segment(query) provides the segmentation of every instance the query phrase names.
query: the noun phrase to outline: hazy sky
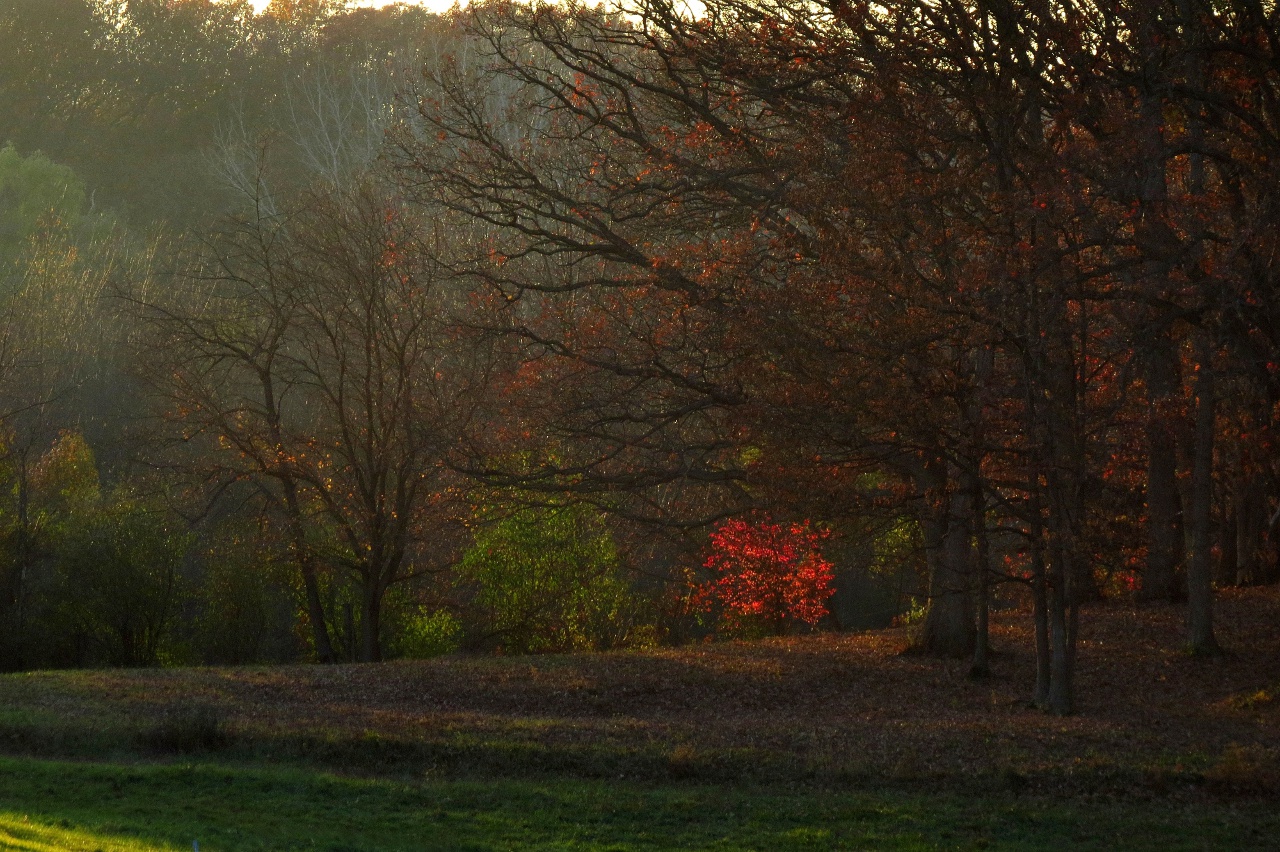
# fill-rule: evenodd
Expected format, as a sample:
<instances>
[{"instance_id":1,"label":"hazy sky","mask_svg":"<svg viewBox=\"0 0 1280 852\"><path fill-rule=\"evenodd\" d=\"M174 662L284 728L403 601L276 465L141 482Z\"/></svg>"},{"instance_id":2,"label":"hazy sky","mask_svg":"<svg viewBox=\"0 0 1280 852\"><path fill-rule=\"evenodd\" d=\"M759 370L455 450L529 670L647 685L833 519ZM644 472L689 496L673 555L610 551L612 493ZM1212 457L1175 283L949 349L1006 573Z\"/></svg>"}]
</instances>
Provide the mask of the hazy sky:
<instances>
[{"instance_id":1,"label":"hazy sky","mask_svg":"<svg viewBox=\"0 0 1280 852\"><path fill-rule=\"evenodd\" d=\"M436 11L442 11L449 8L453 5L453 0L398 0L400 2L415 3ZM354 5L380 7L388 5L397 0L357 0ZM268 5L269 0L250 0L256 9L260 11Z\"/></svg>"}]
</instances>

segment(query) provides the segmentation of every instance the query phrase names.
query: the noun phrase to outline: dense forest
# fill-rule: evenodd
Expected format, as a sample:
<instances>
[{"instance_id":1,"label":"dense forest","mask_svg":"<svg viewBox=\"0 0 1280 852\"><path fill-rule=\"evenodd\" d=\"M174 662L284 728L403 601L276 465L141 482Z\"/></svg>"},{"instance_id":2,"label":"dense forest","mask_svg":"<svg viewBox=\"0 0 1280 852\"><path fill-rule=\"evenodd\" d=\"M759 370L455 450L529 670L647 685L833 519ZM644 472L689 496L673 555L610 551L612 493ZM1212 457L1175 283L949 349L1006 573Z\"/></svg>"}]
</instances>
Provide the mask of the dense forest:
<instances>
[{"instance_id":1,"label":"dense forest","mask_svg":"<svg viewBox=\"0 0 1280 852\"><path fill-rule=\"evenodd\" d=\"M414 6L351 10L338 0L274 0L260 15L244 0L7 0L0 10L0 663L2 668L377 660L464 650L517 653L626 647L911 622L919 651L971 659L974 677L988 673L990 608L1022 606L1034 611L1038 706L1070 713L1079 624L1099 598L1185 602L1187 648L1215 655L1214 589L1279 581L1280 470L1272 440L1280 412L1280 7L1262 0L1071 2L708 0L698 13L672 0L626 0L619 9L493 2L439 16Z\"/></svg>"}]
</instances>

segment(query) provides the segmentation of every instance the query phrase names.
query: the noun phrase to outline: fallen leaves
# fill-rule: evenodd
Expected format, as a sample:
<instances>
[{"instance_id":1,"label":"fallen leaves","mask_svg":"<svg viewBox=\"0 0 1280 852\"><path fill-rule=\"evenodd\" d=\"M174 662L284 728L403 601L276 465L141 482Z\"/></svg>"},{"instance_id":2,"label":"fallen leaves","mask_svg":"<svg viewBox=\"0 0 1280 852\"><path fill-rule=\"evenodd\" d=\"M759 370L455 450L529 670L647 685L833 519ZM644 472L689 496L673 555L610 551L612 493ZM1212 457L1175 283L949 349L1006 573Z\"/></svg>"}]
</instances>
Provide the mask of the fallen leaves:
<instances>
[{"instance_id":1,"label":"fallen leaves","mask_svg":"<svg viewBox=\"0 0 1280 852\"><path fill-rule=\"evenodd\" d=\"M1225 591L1218 600L1219 636L1231 652L1223 659L1201 660L1181 652L1183 614L1179 606L1098 604L1084 612L1078 676L1079 714L1063 720L1041 713L1027 704L1035 673L1026 613L1000 612L993 619L994 677L984 681L967 680L967 663L901 654L907 638L902 630L817 635L647 651L513 658L460 657L366 665L48 673L0 678L0 700L12 708L40 706L57 713L115 711L138 717L162 716L170 706L195 700L221 708L232 731L257 739L294 736L352 741L369 737L408 748L465 742L477 747L523 750L541 760L559 752L608 756L610 768L655 752L668 753L686 775L698 761L770 762L820 776L956 779L977 777L1064 778L1117 774L1191 777L1215 772L1241 787L1240 776L1270 777L1269 756L1280 753L1280 703L1272 700L1280 675L1280 589Z\"/></svg>"}]
</instances>

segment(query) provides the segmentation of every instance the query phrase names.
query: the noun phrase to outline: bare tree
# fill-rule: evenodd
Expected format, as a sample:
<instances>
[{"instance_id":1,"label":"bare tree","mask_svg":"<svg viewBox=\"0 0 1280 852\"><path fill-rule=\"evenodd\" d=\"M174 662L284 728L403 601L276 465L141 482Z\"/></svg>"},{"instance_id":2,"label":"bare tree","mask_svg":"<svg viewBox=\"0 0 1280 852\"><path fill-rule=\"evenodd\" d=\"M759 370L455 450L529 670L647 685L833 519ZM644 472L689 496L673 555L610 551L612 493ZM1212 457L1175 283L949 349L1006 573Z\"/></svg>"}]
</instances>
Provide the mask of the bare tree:
<instances>
[{"instance_id":1,"label":"bare tree","mask_svg":"<svg viewBox=\"0 0 1280 852\"><path fill-rule=\"evenodd\" d=\"M482 353L448 325L450 298L422 245L421 223L371 180L354 189L309 194L291 215L233 219L205 248L199 262L169 298L138 301L159 335L165 368L152 371L185 440L205 442L195 461L214 481L247 480L257 484L283 514L290 532L290 546L304 584L317 653L324 660L335 656L320 595L319 573L325 565L350 574L360 588L360 660L380 660L381 607L386 591L393 584L449 564L457 490L451 490L448 458L460 433L477 408L488 369Z\"/></svg>"}]
</instances>

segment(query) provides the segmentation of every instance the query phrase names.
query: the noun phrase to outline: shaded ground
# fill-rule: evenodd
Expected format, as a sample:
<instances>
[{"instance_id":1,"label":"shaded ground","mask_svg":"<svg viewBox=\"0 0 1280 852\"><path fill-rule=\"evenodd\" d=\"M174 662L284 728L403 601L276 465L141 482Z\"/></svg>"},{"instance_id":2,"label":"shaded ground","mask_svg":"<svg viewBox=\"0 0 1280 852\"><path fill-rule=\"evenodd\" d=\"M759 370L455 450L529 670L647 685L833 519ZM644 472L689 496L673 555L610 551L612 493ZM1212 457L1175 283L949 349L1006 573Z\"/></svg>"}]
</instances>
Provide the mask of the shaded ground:
<instances>
[{"instance_id":1,"label":"shaded ground","mask_svg":"<svg viewBox=\"0 0 1280 852\"><path fill-rule=\"evenodd\" d=\"M407 772L435 777L560 775L573 777L795 780L990 786L1095 795L1157 795L1193 791L1263 794L1277 792L1280 745L1280 589L1228 591L1218 599L1219 637L1230 655L1209 661L1182 653L1181 607L1100 604L1082 614L1077 715L1061 720L1027 706L1034 673L1027 616L1007 613L996 618L994 677L977 683L966 678L967 664L900 654L907 640L903 630L733 643L643 652L513 658L461 658L373 665L44 673L0 677L0 749L63 756L141 747L178 750L209 745L256 756L306 758L363 772ZM212 717L229 739L224 743L207 730Z\"/></svg>"}]
</instances>

